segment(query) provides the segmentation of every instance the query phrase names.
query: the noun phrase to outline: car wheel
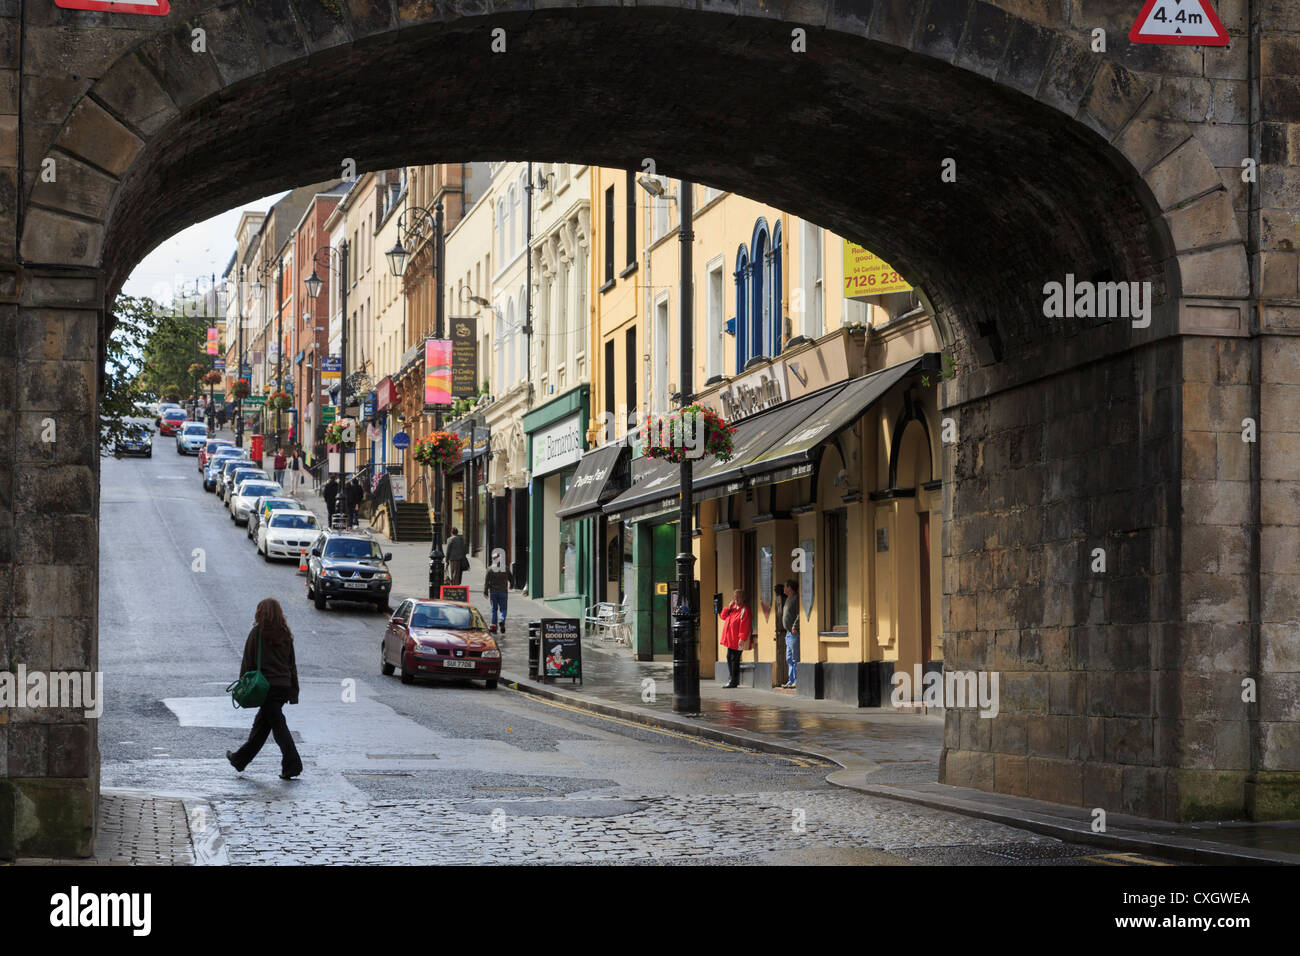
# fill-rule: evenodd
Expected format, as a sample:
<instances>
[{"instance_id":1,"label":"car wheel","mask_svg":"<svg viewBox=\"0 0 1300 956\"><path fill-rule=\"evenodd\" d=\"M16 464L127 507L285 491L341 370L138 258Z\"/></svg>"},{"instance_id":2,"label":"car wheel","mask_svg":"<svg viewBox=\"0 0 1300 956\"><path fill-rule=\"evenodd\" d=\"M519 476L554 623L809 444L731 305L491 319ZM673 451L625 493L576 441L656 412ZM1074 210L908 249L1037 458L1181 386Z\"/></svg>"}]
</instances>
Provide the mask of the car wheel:
<instances>
[{"instance_id":1,"label":"car wheel","mask_svg":"<svg viewBox=\"0 0 1300 956\"><path fill-rule=\"evenodd\" d=\"M407 671L404 666L404 657L403 662L400 668L399 673L402 684L412 684L414 680L414 676L413 673Z\"/></svg>"},{"instance_id":2,"label":"car wheel","mask_svg":"<svg viewBox=\"0 0 1300 956\"><path fill-rule=\"evenodd\" d=\"M327 602L325 594L319 590L315 592L314 599L315 608L322 611L327 610Z\"/></svg>"},{"instance_id":3,"label":"car wheel","mask_svg":"<svg viewBox=\"0 0 1300 956\"><path fill-rule=\"evenodd\" d=\"M307 585L307 589L306 594L308 600L313 600L314 596L314 591L309 580Z\"/></svg>"},{"instance_id":4,"label":"car wheel","mask_svg":"<svg viewBox=\"0 0 1300 956\"><path fill-rule=\"evenodd\" d=\"M487 679L485 682L485 687L489 690L493 690L497 688L498 684L498 679Z\"/></svg>"},{"instance_id":5,"label":"car wheel","mask_svg":"<svg viewBox=\"0 0 1300 956\"><path fill-rule=\"evenodd\" d=\"M383 642L381 640L381 674L385 676L392 676L396 668L392 664L387 662L384 656Z\"/></svg>"},{"instance_id":6,"label":"car wheel","mask_svg":"<svg viewBox=\"0 0 1300 956\"><path fill-rule=\"evenodd\" d=\"M262 552L263 558L266 563L271 563L273 558L269 555L269 551L266 552Z\"/></svg>"},{"instance_id":7,"label":"car wheel","mask_svg":"<svg viewBox=\"0 0 1300 956\"><path fill-rule=\"evenodd\" d=\"M391 610L391 605L387 599L376 602L377 610L383 613L389 613Z\"/></svg>"}]
</instances>

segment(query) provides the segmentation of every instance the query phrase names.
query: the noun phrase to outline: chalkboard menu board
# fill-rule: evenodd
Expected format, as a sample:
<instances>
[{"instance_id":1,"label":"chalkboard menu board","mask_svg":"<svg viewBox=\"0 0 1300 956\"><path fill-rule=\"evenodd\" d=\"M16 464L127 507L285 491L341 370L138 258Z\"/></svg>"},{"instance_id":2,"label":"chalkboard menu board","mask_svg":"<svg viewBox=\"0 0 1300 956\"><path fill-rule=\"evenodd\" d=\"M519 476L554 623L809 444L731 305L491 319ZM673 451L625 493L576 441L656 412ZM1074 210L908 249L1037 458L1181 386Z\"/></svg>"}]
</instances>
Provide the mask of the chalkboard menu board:
<instances>
[{"instance_id":1,"label":"chalkboard menu board","mask_svg":"<svg viewBox=\"0 0 1300 956\"><path fill-rule=\"evenodd\" d=\"M580 620L575 618L542 618L541 623L541 644L542 674L548 681L555 678L568 678L582 682L582 668L580 634Z\"/></svg>"},{"instance_id":2,"label":"chalkboard menu board","mask_svg":"<svg viewBox=\"0 0 1300 956\"><path fill-rule=\"evenodd\" d=\"M440 599L450 601L469 602L469 589L468 585L442 585L440 591Z\"/></svg>"}]
</instances>

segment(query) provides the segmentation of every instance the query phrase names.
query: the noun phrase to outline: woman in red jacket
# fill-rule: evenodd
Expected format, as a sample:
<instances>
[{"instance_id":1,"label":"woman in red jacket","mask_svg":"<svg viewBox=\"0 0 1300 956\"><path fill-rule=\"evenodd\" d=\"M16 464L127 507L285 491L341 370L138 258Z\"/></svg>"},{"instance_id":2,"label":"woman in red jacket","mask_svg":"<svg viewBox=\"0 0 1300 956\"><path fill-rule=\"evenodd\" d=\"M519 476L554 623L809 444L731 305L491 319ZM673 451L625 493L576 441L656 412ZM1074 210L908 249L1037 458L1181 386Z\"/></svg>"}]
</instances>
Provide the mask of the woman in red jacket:
<instances>
[{"instance_id":1,"label":"woman in red jacket","mask_svg":"<svg viewBox=\"0 0 1300 956\"><path fill-rule=\"evenodd\" d=\"M721 643L727 648L727 662L730 681L724 686L729 689L738 687L742 653L741 649L747 644L752 632L752 614L748 606L743 589L737 589L734 594L732 603L721 610L720 615L725 622L721 639Z\"/></svg>"}]
</instances>

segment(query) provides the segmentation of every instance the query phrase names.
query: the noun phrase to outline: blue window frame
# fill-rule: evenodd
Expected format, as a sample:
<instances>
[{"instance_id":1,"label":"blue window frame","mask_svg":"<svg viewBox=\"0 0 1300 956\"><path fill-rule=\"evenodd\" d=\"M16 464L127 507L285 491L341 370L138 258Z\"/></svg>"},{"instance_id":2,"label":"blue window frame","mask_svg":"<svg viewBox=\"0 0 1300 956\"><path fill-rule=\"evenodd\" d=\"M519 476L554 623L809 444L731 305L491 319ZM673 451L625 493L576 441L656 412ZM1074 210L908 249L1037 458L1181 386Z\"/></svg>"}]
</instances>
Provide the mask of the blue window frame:
<instances>
[{"instance_id":1,"label":"blue window frame","mask_svg":"<svg viewBox=\"0 0 1300 956\"><path fill-rule=\"evenodd\" d=\"M748 284L750 268L749 254L746 247L743 243L738 250L734 275L736 291L736 317L735 321L736 355L735 373L742 371L748 359Z\"/></svg>"}]
</instances>

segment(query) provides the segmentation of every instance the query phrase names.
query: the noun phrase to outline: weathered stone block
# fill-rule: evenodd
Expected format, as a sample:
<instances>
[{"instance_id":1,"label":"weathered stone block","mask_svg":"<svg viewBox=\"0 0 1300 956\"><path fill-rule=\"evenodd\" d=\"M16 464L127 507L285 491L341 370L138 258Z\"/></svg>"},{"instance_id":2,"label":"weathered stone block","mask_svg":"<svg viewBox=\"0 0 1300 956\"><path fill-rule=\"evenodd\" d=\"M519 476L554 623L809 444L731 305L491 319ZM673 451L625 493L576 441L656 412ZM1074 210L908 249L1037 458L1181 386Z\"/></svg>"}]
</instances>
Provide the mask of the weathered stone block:
<instances>
[{"instance_id":1,"label":"weathered stone block","mask_svg":"<svg viewBox=\"0 0 1300 956\"><path fill-rule=\"evenodd\" d=\"M1065 760L1030 756L1028 760L1029 774L1029 797L1075 806L1081 805L1083 798L1083 765Z\"/></svg>"},{"instance_id":2,"label":"weathered stone block","mask_svg":"<svg viewBox=\"0 0 1300 956\"><path fill-rule=\"evenodd\" d=\"M1003 753L994 754L993 785L997 792L1022 796L1029 796L1028 761L1025 756Z\"/></svg>"},{"instance_id":3,"label":"weathered stone block","mask_svg":"<svg viewBox=\"0 0 1300 956\"><path fill-rule=\"evenodd\" d=\"M88 724L55 724L50 727L48 737L49 759L49 776L81 778L91 776L93 754L92 737Z\"/></svg>"}]
</instances>

